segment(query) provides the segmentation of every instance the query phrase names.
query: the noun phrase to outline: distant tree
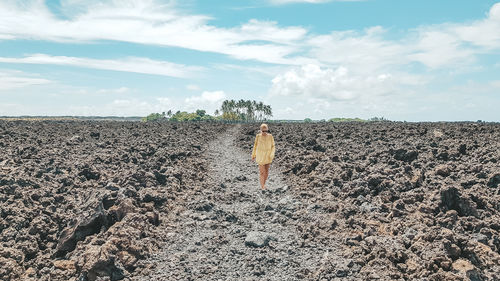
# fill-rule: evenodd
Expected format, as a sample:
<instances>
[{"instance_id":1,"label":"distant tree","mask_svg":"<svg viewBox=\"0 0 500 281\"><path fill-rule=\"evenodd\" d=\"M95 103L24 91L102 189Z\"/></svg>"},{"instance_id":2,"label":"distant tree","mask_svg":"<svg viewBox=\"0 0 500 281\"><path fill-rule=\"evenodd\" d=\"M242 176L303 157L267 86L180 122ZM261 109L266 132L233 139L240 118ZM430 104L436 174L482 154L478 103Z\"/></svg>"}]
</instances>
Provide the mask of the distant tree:
<instances>
[{"instance_id":1,"label":"distant tree","mask_svg":"<svg viewBox=\"0 0 500 281\"><path fill-rule=\"evenodd\" d=\"M200 116L201 117L202 117L207 113L205 112L207 111L203 110L198 109L197 111L196 109L196 114Z\"/></svg>"},{"instance_id":2,"label":"distant tree","mask_svg":"<svg viewBox=\"0 0 500 281\"><path fill-rule=\"evenodd\" d=\"M312 119L308 118L305 118L304 121L305 123L309 123L312 122Z\"/></svg>"},{"instance_id":3,"label":"distant tree","mask_svg":"<svg viewBox=\"0 0 500 281\"><path fill-rule=\"evenodd\" d=\"M386 118L382 117L373 117L368 120L370 121L388 121Z\"/></svg>"},{"instance_id":4,"label":"distant tree","mask_svg":"<svg viewBox=\"0 0 500 281\"><path fill-rule=\"evenodd\" d=\"M218 113L223 115L220 117L224 120L250 122L263 120L265 118L272 116L272 110L270 105L266 105L261 102L240 99L239 101L231 100L224 100Z\"/></svg>"},{"instance_id":5,"label":"distant tree","mask_svg":"<svg viewBox=\"0 0 500 281\"><path fill-rule=\"evenodd\" d=\"M159 113L152 113L147 116L143 118L142 117L142 121L148 122L151 121L159 121L165 119L163 115Z\"/></svg>"}]
</instances>

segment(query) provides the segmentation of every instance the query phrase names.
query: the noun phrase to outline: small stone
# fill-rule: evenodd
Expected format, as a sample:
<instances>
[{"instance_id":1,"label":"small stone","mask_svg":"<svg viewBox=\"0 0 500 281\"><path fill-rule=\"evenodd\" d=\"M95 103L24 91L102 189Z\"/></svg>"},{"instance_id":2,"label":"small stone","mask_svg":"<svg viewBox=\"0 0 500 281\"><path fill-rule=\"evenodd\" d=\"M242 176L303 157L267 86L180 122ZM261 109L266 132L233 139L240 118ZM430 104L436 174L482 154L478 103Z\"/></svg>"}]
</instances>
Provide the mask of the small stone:
<instances>
[{"instance_id":1,"label":"small stone","mask_svg":"<svg viewBox=\"0 0 500 281\"><path fill-rule=\"evenodd\" d=\"M53 262L55 268L63 270L71 271L72 272L76 271L76 269L75 262L71 260L57 260Z\"/></svg>"},{"instance_id":2,"label":"small stone","mask_svg":"<svg viewBox=\"0 0 500 281\"><path fill-rule=\"evenodd\" d=\"M435 171L436 175L440 175L441 176L446 177L450 175L450 171L448 166L446 165L440 165L436 167Z\"/></svg>"},{"instance_id":3,"label":"small stone","mask_svg":"<svg viewBox=\"0 0 500 281\"><path fill-rule=\"evenodd\" d=\"M406 231L403 235L405 237L409 239L409 240L413 240L418 233L418 231L410 227Z\"/></svg>"},{"instance_id":4,"label":"small stone","mask_svg":"<svg viewBox=\"0 0 500 281\"><path fill-rule=\"evenodd\" d=\"M269 234L269 233L257 231L252 231L247 234L245 241L245 245L247 246L256 247L263 247L268 245L270 240L274 240L276 239Z\"/></svg>"},{"instance_id":5,"label":"small stone","mask_svg":"<svg viewBox=\"0 0 500 281\"><path fill-rule=\"evenodd\" d=\"M482 243L486 245L488 245L488 237L486 235L479 233L476 233L472 234L472 239L478 242Z\"/></svg>"}]
</instances>

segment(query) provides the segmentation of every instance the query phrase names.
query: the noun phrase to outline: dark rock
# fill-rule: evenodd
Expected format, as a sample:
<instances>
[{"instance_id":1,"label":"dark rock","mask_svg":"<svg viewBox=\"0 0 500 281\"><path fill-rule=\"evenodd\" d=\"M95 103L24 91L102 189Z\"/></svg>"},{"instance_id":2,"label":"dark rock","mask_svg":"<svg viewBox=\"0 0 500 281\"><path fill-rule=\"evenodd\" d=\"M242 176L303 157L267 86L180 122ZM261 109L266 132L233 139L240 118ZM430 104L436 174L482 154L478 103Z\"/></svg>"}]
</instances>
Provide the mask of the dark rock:
<instances>
[{"instance_id":1,"label":"dark rock","mask_svg":"<svg viewBox=\"0 0 500 281\"><path fill-rule=\"evenodd\" d=\"M472 215L477 216L477 210L472 206L471 201L466 199L462 198L457 188L453 187L449 187L441 190L441 203L440 205L446 213L447 210L456 210L459 216L468 216Z\"/></svg>"},{"instance_id":2,"label":"dark rock","mask_svg":"<svg viewBox=\"0 0 500 281\"><path fill-rule=\"evenodd\" d=\"M468 270L466 273L466 275L469 279L471 281L483 281L485 280L478 271L474 270Z\"/></svg>"},{"instance_id":3,"label":"dark rock","mask_svg":"<svg viewBox=\"0 0 500 281\"><path fill-rule=\"evenodd\" d=\"M326 150L326 148L318 144L317 144L313 146L313 151L321 152L325 152Z\"/></svg>"},{"instance_id":4,"label":"dark rock","mask_svg":"<svg viewBox=\"0 0 500 281\"><path fill-rule=\"evenodd\" d=\"M459 153L464 155L465 153L466 155L467 148L466 144L460 144L459 148L458 149Z\"/></svg>"},{"instance_id":5,"label":"dark rock","mask_svg":"<svg viewBox=\"0 0 500 281\"><path fill-rule=\"evenodd\" d=\"M147 203L150 202L154 202L155 206L158 207L162 206L164 203L168 201L168 196L166 193L159 190L154 189L150 188L146 188L142 190L141 191L142 197L142 201Z\"/></svg>"},{"instance_id":6,"label":"dark rock","mask_svg":"<svg viewBox=\"0 0 500 281\"><path fill-rule=\"evenodd\" d=\"M398 149L394 151L390 151L393 153L395 159L398 160L407 162L411 162L417 159L418 155L418 152L416 151L408 151L405 149Z\"/></svg>"},{"instance_id":7,"label":"dark rock","mask_svg":"<svg viewBox=\"0 0 500 281\"><path fill-rule=\"evenodd\" d=\"M446 151L440 153L435 157L439 160L441 160L448 161L449 159L449 153Z\"/></svg>"},{"instance_id":8,"label":"dark rock","mask_svg":"<svg viewBox=\"0 0 500 281\"><path fill-rule=\"evenodd\" d=\"M450 175L450 170L448 166L446 165L440 165L436 167L435 172L436 174L441 176L446 177Z\"/></svg>"},{"instance_id":9,"label":"dark rock","mask_svg":"<svg viewBox=\"0 0 500 281\"><path fill-rule=\"evenodd\" d=\"M82 176L84 176L86 180L98 180L100 177L100 173L88 167L86 167L77 175Z\"/></svg>"},{"instance_id":10,"label":"dark rock","mask_svg":"<svg viewBox=\"0 0 500 281\"><path fill-rule=\"evenodd\" d=\"M488 180L487 186L491 188L497 188L500 183L500 174L498 173L494 175Z\"/></svg>"},{"instance_id":11,"label":"dark rock","mask_svg":"<svg viewBox=\"0 0 500 281\"><path fill-rule=\"evenodd\" d=\"M249 179L244 175L240 175L234 178L237 180L240 181L246 181Z\"/></svg>"},{"instance_id":12,"label":"dark rock","mask_svg":"<svg viewBox=\"0 0 500 281\"><path fill-rule=\"evenodd\" d=\"M90 136L95 139L99 139L100 137L100 133L98 132L92 132L91 131Z\"/></svg>"},{"instance_id":13,"label":"dark rock","mask_svg":"<svg viewBox=\"0 0 500 281\"><path fill-rule=\"evenodd\" d=\"M102 202L99 202L98 206L95 209L89 216L79 218L76 224L72 227L65 229L61 234L57 245L56 250L55 256L61 257L65 254L74 250L77 242L82 240L86 237L93 234L100 232L102 228L107 226L107 216L104 208Z\"/></svg>"},{"instance_id":14,"label":"dark rock","mask_svg":"<svg viewBox=\"0 0 500 281\"><path fill-rule=\"evenodd\" d=\"M192 208L197 211L205 212L209 212L213 209L214 205L212 202L205 200L197 202L196 201L193 205L192 203Z\"/></svg>"}]
</instances>

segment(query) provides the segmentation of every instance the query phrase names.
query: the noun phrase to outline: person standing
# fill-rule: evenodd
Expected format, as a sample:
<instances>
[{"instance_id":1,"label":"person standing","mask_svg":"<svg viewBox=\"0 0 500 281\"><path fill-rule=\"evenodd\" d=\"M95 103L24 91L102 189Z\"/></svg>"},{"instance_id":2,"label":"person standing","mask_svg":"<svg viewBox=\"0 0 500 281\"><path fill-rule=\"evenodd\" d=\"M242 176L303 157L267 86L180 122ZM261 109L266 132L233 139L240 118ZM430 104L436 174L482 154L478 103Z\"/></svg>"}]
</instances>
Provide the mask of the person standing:
<instances>
[{"instance_id":1,"label":"person standing","mask_svg":"<svg viewBox=\"0 0 500 281\"><path fill-rule=\"evenodd\" d=\"M252 161L254 161L259 165L260 179L261 190L266 190L265 184L269 174L269 169L273 159L275 155L275 144L273 136L269 133L269 129L267 124L261 124L260 129L260 133L256 135L253 148L252 155Z\"/></svg>"}]
</instances>

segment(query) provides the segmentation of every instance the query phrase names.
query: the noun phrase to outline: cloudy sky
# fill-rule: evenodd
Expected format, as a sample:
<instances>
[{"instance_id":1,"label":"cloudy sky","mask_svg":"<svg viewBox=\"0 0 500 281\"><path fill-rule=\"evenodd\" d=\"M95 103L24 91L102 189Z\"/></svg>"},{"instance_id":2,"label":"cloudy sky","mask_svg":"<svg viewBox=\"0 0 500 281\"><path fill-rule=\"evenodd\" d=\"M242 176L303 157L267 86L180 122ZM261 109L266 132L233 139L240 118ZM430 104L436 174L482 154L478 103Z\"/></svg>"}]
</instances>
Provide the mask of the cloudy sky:
<instances>
[{"instance_id":1,"label":"cloudy sky","mask_svg":"<svg viewBox=\"0 0 500 281\"><path fill-rule=\"evenodd\" d=\"M224 99L248 99L262 101L272 106L275 119L287 119L383 116L392 120L421 121L500 120L500 1L439 0L402 1L398 0L332 1L324 0L185 0L181 1L155 0L0 0L0 115L91 115L142 116L152 112L204 109L211 115Z\"/></svg>"}]
</instances>

